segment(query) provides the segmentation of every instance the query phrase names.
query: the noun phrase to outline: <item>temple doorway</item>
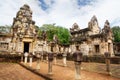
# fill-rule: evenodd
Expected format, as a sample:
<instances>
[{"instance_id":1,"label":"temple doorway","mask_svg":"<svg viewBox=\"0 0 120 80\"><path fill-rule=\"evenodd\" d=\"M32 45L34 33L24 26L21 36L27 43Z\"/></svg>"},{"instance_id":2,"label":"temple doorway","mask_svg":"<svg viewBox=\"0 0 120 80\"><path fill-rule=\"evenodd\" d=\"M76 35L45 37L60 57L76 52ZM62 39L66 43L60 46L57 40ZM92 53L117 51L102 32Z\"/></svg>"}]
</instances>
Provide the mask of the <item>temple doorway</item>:
<instances>
[{"instance_id":1,"label":"temple doorway","mask_svg":"<svg viewBox=\"0 0 120 80\"><path fill-rule=\"evenodd\" d=\"M29 42L24 42L24 53L27 52L29 52Z\"/></svg>"},{"instance_id":2,"label":"temple doorway","mask_svg":"<svg viewBox=\"0 0 120 80\"><path fill-rule=\"evenodd\" d=\"M95 53L98 54L99 54L100 50L99 49L99 45L95 45Z\"/></svg>"}]
</instances>

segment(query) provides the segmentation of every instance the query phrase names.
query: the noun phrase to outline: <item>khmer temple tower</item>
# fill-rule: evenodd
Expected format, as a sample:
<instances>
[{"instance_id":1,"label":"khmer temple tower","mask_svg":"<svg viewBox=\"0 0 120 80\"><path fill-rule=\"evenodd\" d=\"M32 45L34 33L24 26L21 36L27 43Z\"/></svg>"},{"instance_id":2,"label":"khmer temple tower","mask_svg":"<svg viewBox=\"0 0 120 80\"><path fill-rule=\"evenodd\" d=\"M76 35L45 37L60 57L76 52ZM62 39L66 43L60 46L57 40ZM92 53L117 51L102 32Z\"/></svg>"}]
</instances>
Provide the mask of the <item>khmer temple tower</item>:
<instances>
[{"instance_id":1,"label":"khmer temple tower","mask_svg":"<svg viewBox=\"0 0 120 80\"><path fill-rule=\"evenodd\" d=\"M17 13L15 18L14 18L12 27L11 32L13 36L12 35L12 39L11 41L13 44L13 51L18 52L32 52L35 46L35 43L37 39L37 31L35 25L35 21L32 20L32 12L30 8L26 3L25 5L23 5Z\"/></svg>"},{"instance_id":2,"label":"khmer temple tower","mask_svg":"<svg viewBox=\"0 0 120 80\"><path fill-rule=\"evenodd\" d=\"M106 52L110 52L112 56L113 54L113 39L112 32L110 28L110 24L107 19L105 23L103 30L102 28L101 30L98 24L98 21L96 17L97 16L93 16L89 22L88 23L88 27L83 29L80 29L78 25L76 24L78 23L74 23L72 27L71 29L70 27L71 39L71 43L70 48L72 51L73 52L74 52L76 48L75 48L76 46L79 47L84 54L85 55L102 55Z\"/></svg>"}]
</instances>

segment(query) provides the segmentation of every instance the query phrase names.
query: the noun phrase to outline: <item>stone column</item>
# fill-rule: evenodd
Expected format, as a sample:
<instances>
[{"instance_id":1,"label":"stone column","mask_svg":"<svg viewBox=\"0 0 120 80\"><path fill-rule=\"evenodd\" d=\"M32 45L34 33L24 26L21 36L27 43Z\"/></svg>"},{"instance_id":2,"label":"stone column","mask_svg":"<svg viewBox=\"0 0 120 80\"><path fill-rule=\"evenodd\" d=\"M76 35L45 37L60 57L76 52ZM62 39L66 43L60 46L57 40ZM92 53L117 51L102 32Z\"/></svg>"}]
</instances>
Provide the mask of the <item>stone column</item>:
<instances>
[{"instance_id":1,"label":"stone column","mask_svg":"<svg viewBox=\"0 0 120 80\"><path fill-rule=\"evenodd\" d=\"M27 62L27 56L25 56L25 65Z\"/></svg>"},{"instance_id":2,"label":"stone column","mask_svg":"<svg viewBox=\"0 0 120 80\"><path fill-rule=\"evenodd\" d=\"M52 72L52 61L49 61L48 64L48 74L50 74L51 76Z\"/></svg>"},{"instance_id":3,"label":"stone column","mask_svg":"<svg viewBox=\"0 0 120 80\"><path fill-rule=\"evenodd\" d=\"M53 53L49 52L51 53L48 53L48 74L51 75L52 73L52 68L53 56L54 58Z\"/></svg>"},{"instance_id":4,"label":"stone column","mask_svg":"<svg viewBox=\"0 0 120 80\"><path fill-rule=\"evenodd\" d=\"M39 70L40 70L40 60L41 56L39 52L36 53L37 60L36 69Z\"/></svg>"},{"instance_id":5,"label":"stone column","mask_svg":"<svg viewBox=\"0 0 120 80\"><path fill-rule=\"evenodd\" d=\"M54 53L54 63L56 66L57 60L57 53Z\"/></svg>"},{"instance_id":6,"label":"stone column","mask_svg":"<svg viewBox=\"0 0 120 80\"><path fill-rule=\"evenodd\" d=\"M106 71L107 71L109 75L111 75L110 64L110 53L109 52L105 52L104 55L105 55L105 59L106 67Z\"/></svg>"},{"instance_id":7,"label":"stone column","mask_svg":"<svg viewBox=\"0 0 120 80\"><path fill-rule=\"evenodd\" d=\"M65 52L63 55L63 66L66 67L67 65L66 60L67 54Z\"/></svg>"},{"instance_id":8,"label":"stone column","mask_svg":"<svg viewBox=\"0 0 120 80\"><path fill-rule=\"evenodd\" d=\"M41 61L43 61L43 56L44 52L42 50L41 57Z\"/></svg>"},{"instance_id":9,"label":"stone column","mask_svg":"<svg viewBox=\"0 0 120 80\"><path fill-rule=\"evenodd\" d=\"M110 60L108 59L106 59L106 71L109 72L110 72Z\"/></svg>"},{"instance_id":10,"label":"stone column","mask_svg":"<svg viewBox=\"0 0 120 80\"><path fill-rule=\"evenodd\" d=\"M30 57L30 65L28 66L32 67L32 57Z\"/></svg>"},{"instance_id":11,"label":"stone column","mask_svg":"<svg viewBox=\"0 0 120 80\"><path fill-rule=\"evenodd\" d=\"M46 61L48 64L48 55L46 55Z\"/></svg>"},{"instance_id":12,"label":"stone column","mask_svg":"<svg viewBox=\"0 0 120 80\"><path fill-rule=\"evenodd\" d=\"M81 69L81 63L79 62L75 62L75 80L81 80L81 73L80 75Z\"/></svg>"},{"instance_id":13,"label":"stone column","mask_svg":"<svg viewBox=\"0 0 120 80\"><path fill-rule=\"evenodd\" d=\"M114 53L113 47L114 47L112 43L111 44L111 57L115 56Z\"/></svg>"},{"instance_id":14,"label":"stone column","mask_svg":"<svg viewBox=\"0 0 120 80\"><path fill-rule=\"evenodd\" d=\"M26 65L28 57L28 53L26 51L24 55L25 57L24 62Z\"/></svg>"},{"instance_id":15,"label":"stone column","mask_svg":"<svg viewBox=\"0 0 120 80\"><path fill-rule=\"evenodd\" d=\"M77 50L77 51L73 53L73 57L75 65L75 80L81 80L81 76L80 71L81 73L81 68L82 56L83 53L79 51L78 47Z\"/></svg>"},{"instance_id":16,"label":"stone column","mask_svg":"<svg viewBox=\"0 0 120 80\"><path fill-rule=\"evenodd\" d=\"M32 67L32 60L33 56L32 53L29 53L29 66Z\"/></svg>"},{"instance_id":17,"label":"stone column","mask_svg":"<svg viewBox=\"0 0 120 80\"><path fill-rule=\"evenodd\" d=\"M24 56L22 52L21 54L21 62L23 62L24 58Z\"/></svg>"},{"instance_id":18,"label":"stone column","mask_svg":"<svg viewBox=\"0 0 120 80\"><path fill-rule=\"evenodd\" d=\"M57 64L57 60L55 56L54 58L54 64L56 65Z\"/></svg>"},{"instance_id":19,"label":"stone column","mask_svg":"<svg viewBox=\"0 0 120 80\"><path fill-rule=\"evenodd\" d=\"M41 61L43 61L43 54L44 52L43 48L44 44L43 42L40 46L39 50L40 52L41 57Z\"/></svg>"},{"instance_id":20,"label":"stone column","mask_svg":"<svg viewBox=\"0 0 120 80\"><path fill-rule=\"evenodd\" d=\"M39 70L40 70L40 58L38 58L37 61L36 69Z\"/></svg>"},{"instance_id":21,"label":"stone column","mask_svg":"<svg viewBox=\"0 0 120 80\"><path fill-rule=\"evenodd\" d=\"M106 66L106 70L109 75L111 75L112 74L110 68L110 59L108 58L105 59Z\"/></svg>"}]
</instances>

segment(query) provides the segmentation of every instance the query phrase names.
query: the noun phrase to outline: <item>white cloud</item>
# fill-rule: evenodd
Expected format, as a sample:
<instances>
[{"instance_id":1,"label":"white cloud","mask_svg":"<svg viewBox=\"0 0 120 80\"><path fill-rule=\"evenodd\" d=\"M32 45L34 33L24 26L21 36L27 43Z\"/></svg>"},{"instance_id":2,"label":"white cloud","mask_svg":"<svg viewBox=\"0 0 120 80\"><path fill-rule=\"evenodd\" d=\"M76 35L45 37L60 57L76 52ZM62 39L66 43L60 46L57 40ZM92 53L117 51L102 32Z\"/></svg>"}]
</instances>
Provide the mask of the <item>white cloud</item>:
<instances>
[{"instance_id":1,"label":"white cloud","mask_svg":"<svg viewBox=\"0 0 120 80\"><path fill-rule=\"evenodd\" d=\"M39 0L0 0L0 25L7 25L11 24L12 26L13 18L14 17L15 17L17 12L19 11L19 8L25 4L31 5L30 6L33 12L33 19L36 23L36 25L41 26L42 24L57 23L55 24L63 26L69 28L70 28L74 22L78 23L80 27L81 28L85 28L93 15L96 15L98 19L99 25L101 27L103 27L105 21L107 18L110 22L112 26L117 25L119 25L120 27L120 10L118 10L120 6L120 4L119 6L120 0L95 0L89 4L88 5L80 6L77 4L77 0L52 0L55 3L51 4L51 0L47 0L45 0L45 3L50 6L49 7L46 11L42 10L41 6L40 8L40 4Z\"/></svg>"}]
</instances>

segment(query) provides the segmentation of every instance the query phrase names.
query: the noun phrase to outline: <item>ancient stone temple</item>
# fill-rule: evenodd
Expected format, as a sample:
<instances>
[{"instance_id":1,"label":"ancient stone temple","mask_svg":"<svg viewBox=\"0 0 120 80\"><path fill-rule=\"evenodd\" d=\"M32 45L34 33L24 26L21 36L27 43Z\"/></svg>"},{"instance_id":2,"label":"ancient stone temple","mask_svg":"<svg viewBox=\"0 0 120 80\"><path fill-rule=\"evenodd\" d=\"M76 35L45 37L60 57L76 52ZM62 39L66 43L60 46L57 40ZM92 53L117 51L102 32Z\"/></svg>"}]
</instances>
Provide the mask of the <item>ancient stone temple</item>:
<instances>
[{"instance_id":1,"label":"ancient stone temple","mask_svg":"<svg viewBox=\"0 0 120 80\"><path fill-rule=\"evenodd\" d=\"M38 33L37 29L35 25L35 21L32 20L32 12L30 8L26 3L25 5L23 5L17 13L15 18L13 19L13 23L11 29L12 30L8 33L7 34L3 33L0 34L0 51L6 51L12 53L16 53L20 52L24 53L27 52L31 52L33 53L37 51L43 51L47 52L51 51L51 45L53 48L53 52L56 53L63 53L68 52L72 53L74 52L76 48L74 47L79 47L84 54L85 55L100 55L105 53L106 52L111 52L109 53L113 54L113 37L112 32L110 28L110 24L107 19L105 23L103 30L102 28L101 30L98 24L98 21L96 17L97 16L93 16L89 22L87 28L81 29L80 28L75 22L72 27L71 29L70 27L71 39L71 44L65 48L65 46L61 45L58 44L58 40L56 35L54 35L53 40L52 42L47 42L46 36L46 32L44 30L41 35L41 36L38 37Z\"/></svg>"},{"instance_id":2,"label":"ancient stone temple","mask_svg":"<svg viewBox=\"0 0 120 80\"><path fill-rule=\"evenodd\" d=\"M42 35L38 37L38 33L37 28L35 25L35 21L32 20L32 12L30 8L26 3L25 5L23 5L17 13L15 18L13 19L13 23L11 29L9 33L1 33L0 36L0 53L1 51L4 52L13 53L13 54L21 52L22 53L28 52L32 52L34 55L34 52L39 51L50 51L51 47L50 49L51 46L47 43L46 36L46 32L43 31Z\"/></svg>"},{"instance_id":3,"label":"ancient stone temple","mask_svg":"<svg viewBox=\"0 0 120 80\"><path fill-rule=\"evenodd\" d=\"M32 20L32 12L29 6L25 4L25 5L21 7L19 11L18 11L16 16L13 21L12 30L11 28L11 33L13 36L12 35L12 40L11 40L13 48L12 47L13 51L18 52L32 52L35 46L35 44L37 40L37 31L35 27L35 21Z\"/></svg>"},{"instance_id":4,"label":"ancient stone temple","mask_svg":"<svg viewBox=\"0 0 120 80\"><path fill-rule=\"evenodd\" d=\"M75 51L75 47L77 46L80 47L81 51L85 54L83 55L100 55L105 53L106 52L111 52L109 53L113 54L113 39L112 32L110 28L110 24L107 19L104 25L104 28L102 29L100 29L96 16L93 16L88 24L88 27L83 29L80 29L78 25L76 24L78 23L74 23L72 27L71 29L70 27L70 32L72 37L71 38L71 43L70 48L72 51L73 52Z\"/></svg>"}]
</instances>

